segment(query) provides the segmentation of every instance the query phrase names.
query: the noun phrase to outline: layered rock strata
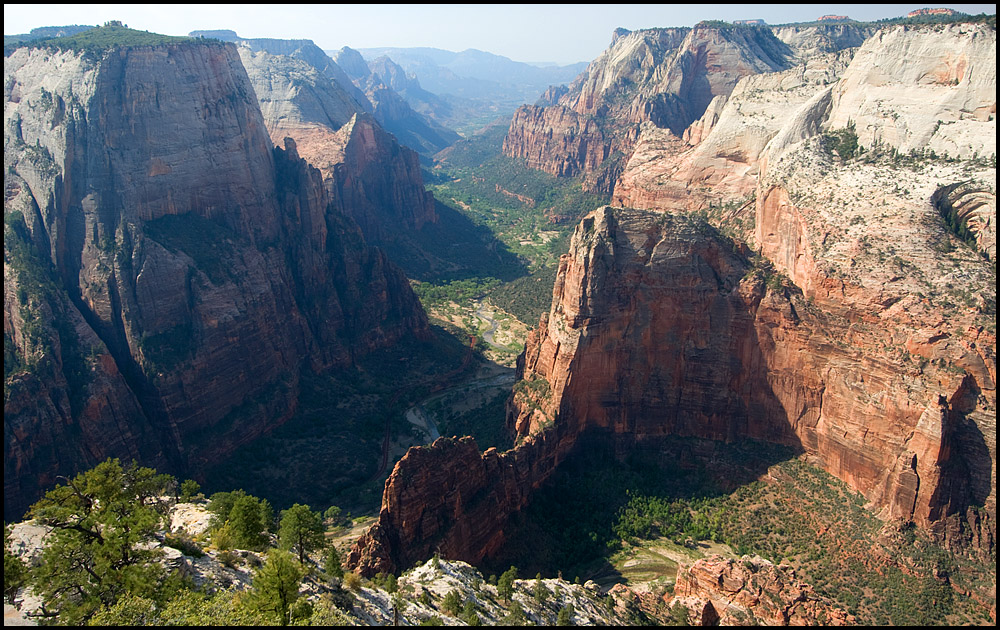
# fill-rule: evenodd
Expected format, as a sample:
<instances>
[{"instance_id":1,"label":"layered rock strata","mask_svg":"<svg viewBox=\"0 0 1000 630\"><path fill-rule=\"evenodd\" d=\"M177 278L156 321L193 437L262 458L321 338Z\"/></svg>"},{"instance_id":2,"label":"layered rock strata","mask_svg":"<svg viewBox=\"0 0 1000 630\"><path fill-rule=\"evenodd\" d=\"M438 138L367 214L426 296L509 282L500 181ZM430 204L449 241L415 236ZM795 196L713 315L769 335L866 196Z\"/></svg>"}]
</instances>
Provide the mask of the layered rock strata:
<instances>
[{"instance_id":1,"label":"layered rock strata","mask_svg":"<svg viewBox=\"0 0 1000 630\"><path fill-rule=\"evenodd\" d=\"M5 513L15 517L58 475L89 467L111 455L180 472L195 471L281 423L295 410L300 371L349 365L354 357L426 330L426 318L403 275L380 252L368 248L355 222L337 210L315 169L298 157L293 144L274 150L252 86L234 45L187 43L147 47L119 47L100 54L20 48L5 58L5 438Z\"/></svg>"},{"instance_id":2,"label":"layered rock strata","mask_svg":"<svg viewBox=\"0 0 1000 630\"><path fill-rule=\"evenodd\" d=\"M794 570L786 565L775 565L761 558L744 556L741 561L714 556L696 562L689 567L679 567L671 605L683 605L689 612L689 624L703 626L761 625L770 626L786 626L823 625L834 626L853 625L857 621L842 610L833 602L815 593L812 587L797 580Z\"/></svg>"},{"instance_id":3,"label":"layered rock strata","mask_svg":"<svg viewBox=\"0 0 1000 630\"><path fill-rule=\"evenodd\" d=\"M457 133L435 122L434 117L426 116L411 107L410 102L415 101L436 110L435 115L443 115L448 107L433 95L421 89L416 77L408 76L404 70L387 57L381 57L369 65L357 51L344 46L334 59L343 67L358 89L362 90L373 106L373 116L384 128L394 134L402 144L428 156L444 149L461 138Z\"/></svg>"},{"instance_id":4,"label":"layered rock strata","mask_svg":"<svg viewBox=\"0 0 1000 630\"><path fill-rule=\"evenodd\" d=\"M401 144L368 113L356 105L348 92L313 65L300 59L241 46L240 54L260 103L269 135L276 146L282 146L286 137L294 140L300 155L322 171L327 192L340 210L358 222L367 240L374 244L385 244L437 220L433 196L425 190L417 153Z\"/></svg>"},{"instance_id":5,"label":"layered rock strata","mask_svg":"<svg viewBox=\"0 0 1000 630\"><path fill-rule=\"evenodd\" d=\"M492 448L481 454L473 438L440 438L428 447L414 447L398 462L386 482L379 519L354 545L347 559L348 566L366 576L378 573L397 573L437 553L446 558L463 558L473 563L494 554L506 540L504 528L508 516L526 505L532 493L548 476L572 447L575 436L560 432L552 432L527 439L515 449L502 453Z\"/></svg>"},{"instance_id":6,"label":"layered rock strata","mask_svg":"<svg viewBox=\"0 0 1000 630\"><path fill-rule=\"evenodd\" d=\"M505 455L532 467L531 485L543 482L583 433L601 432L605 439L629 444L670 434L729 442L750 438L792 446L863 494L884 517L913 520L957 546L969 543L968 527L987 554L995 538L995 510L990 477L995 411L995 338L981 330L975 333L982 355L949 337L925 339L912 325L809 299L765 264L757 266L706 222L688 217L605 207L587 216L575 231L569 253L561 259L551 307L529 339L518 366L519 384L512 399L508 421L523 443ZM448 455L431 447L424 461L401 461L387 485L380 521L356 547L351 563L369 573L402 563L408 548L420 554L428 541L473 563L488 555L496 539L467 546L461 541L473 540L458 523L484 516L454 496L517 496L517 501L490 503L491 531L500 531L526 494L508 491L496 478L465 487L467 472L425 478L443 467ZM420 525L427 505L445 506L447 527L436 527L429 539ZM910 343L931 345L935 362L924 361L906 349Z\"/></svg>"},{"instance_id":7,"label":"layered rock strata","mask_svg":"<svg viewBox=\"0 0 1000 630\"><path fill-rule=\"evenodd\" d=\"M787 69L793 52L765 27L715 27L700 25L693 29L681 28L617 32L612 45L587 68L551 106L524 106L515 114L503 146L504 155L526 159L529 165L557 176L590 175L589 188L610 193L615 180L638 138L638 124L645 122L679 136L693 122L701 117L716 96L728 96L739 79L748 75Z\"/></svg>"}]
</instances>

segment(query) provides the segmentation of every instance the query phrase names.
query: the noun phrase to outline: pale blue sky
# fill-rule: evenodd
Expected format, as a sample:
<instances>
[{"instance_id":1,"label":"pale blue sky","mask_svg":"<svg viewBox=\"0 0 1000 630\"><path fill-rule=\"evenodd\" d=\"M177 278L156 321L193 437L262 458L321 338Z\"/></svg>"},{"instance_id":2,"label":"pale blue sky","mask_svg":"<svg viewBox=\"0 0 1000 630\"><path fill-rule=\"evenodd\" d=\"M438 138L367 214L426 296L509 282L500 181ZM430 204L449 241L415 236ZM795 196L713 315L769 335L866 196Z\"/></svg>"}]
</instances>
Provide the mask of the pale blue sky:
<instances>
[{"instance_id":1,"label":"pale blue sky","mask_svg":"<svg viewBox=\"0 0 1000 630\"><path fill-rule=\"evenodd\" d=\"M4 34L25 33L38 26L78 24L99 24L115 18L134 28L172 35L183 35L198 29L230 29L245 37L301 38L314 40L322 49L338 49L345 45L357 48L392 46L403 47L426 46L458 51L474 47L519 61L568 63L591 60L609 45L613 30L618 26L632 29L674 26L691 26L704 19L726 20L760 18L772 24L813 20L824 14L846 15L859 21L901 16L914 9L929 6L947 6L970 14L995 13L995 4L920 5L916 4L853 4L775 5L731 4L682 5L663 4L473 5L279 5L232 4L166 5L111 4L105 5L40 5L4 4Z\"/></svg>"}]
</instances>

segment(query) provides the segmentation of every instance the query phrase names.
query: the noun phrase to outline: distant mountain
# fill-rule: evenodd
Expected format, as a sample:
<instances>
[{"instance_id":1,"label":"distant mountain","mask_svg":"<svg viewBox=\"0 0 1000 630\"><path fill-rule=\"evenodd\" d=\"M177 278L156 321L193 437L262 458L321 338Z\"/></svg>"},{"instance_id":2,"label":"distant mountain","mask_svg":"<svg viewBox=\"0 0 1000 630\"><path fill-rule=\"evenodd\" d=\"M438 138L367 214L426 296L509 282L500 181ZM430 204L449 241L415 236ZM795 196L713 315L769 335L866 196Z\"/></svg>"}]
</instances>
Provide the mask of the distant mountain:
<instances>
[{"instance_id":1,"label":"distant mountain","mask_svg":"<svg viewBox=\"0 0 1000 630\"><path fill-rule=\"evenodd\" d=\"M16 44L43 39L70 36L95 28L93 25L69 25L65 26L50 26L34 28L27 34L4 35L4 42L5 46L9 44Z\"/></svg>"},{"instance_id":2,"label":"distant mountain","mask_svg":"<svg viewBox=\"0 0 1000 630\"><path fill-rule=\"evenodd\" d=\"M433 93L449 104L450 108L427 108L425 103L414 94L401 92L412 107L433 117L439 122L465 134L500 116L512 114L520 104L535 102L540 94L551 85L569 83L587 66L585 62L564 66L547 66L518 62L502 56L474 49L456 52L433 48L399 48L386 47L359 49L361 53L370 63L381 57L387 57L417 79L423 90ZM328 51L332 56L337 51Z\"/></svg>"},{"instance_id":3,"label":"distant mountain","mask_svg":"<svg viewBox=\"0 0 1000 630\"><path fill-rule=\"evenodd\" d=\"M401 143L425 155L430 155L446 147L460 137L454 131L443 127L420 112L414 111L402 97L386 86L369 86L359 84L352 75L360 70L352 66L349 71L342 62L365 65L363 58L358 54L356 60L335 59L337 55L329 55L309 40L259 39L240 38L235 31L227 30L191 31L190 36L214 38L247 46L255 52L265 51L273 55L285 55L306 61L323 73L356 101L359 110L373 115L380 125L397 137ZM366 67L362 72L370 74Z\"/></svg>"}]
</instances>

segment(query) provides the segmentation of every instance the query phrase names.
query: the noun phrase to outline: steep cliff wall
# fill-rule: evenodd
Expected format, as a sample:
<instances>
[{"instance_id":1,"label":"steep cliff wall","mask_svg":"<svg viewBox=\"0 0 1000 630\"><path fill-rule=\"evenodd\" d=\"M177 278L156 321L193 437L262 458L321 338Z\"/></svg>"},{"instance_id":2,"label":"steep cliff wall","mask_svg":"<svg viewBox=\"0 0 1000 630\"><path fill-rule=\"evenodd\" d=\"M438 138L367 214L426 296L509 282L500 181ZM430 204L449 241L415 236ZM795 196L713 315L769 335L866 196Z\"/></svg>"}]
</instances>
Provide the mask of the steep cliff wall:
<instances>
[{"instance_id":1,"label":"steep cliff wall","mask_svg":"<svg viewBox=\"0 0 1000 630\"><path fill-rule=\"evenodd\" d=\"M652 29L618 33L610 48L592 62L552 107L522 107L515 115L503 148L505 156L526 158L529 165L561 177L596 173L600 168L610 172L592 178L588 187L610 193L616 180L638 137L639 124L645 122L677 136L702 115L716 96L728 96L740 78L753 74L783 70L790 66L793 52L765 27L712 27L700 25L692 29Z\"/></svg>"},{"instance_id":2,"label":"steep cliff wall","mask_svg":"<svg viewBox=\"0 0 1000 630\"><path fill-rule=\"evenodd\" d=\"M726 626L756 624L770 626L790 626L815 625L842 626L856 623L854 617L840 610L836 603L816 594L811 587L798 581L793 569L786 565L775 565L758 557L746 557L739 561L718 556L712 556L678 570L672 605L681 604L690 611L688 621L695 625L707 626L714 625Z\"/></svg>"},{"instance_id":3,"label":"steep cliff wall","mask_svg":"<svg viewBox=\"0 0 1000 630\"><path fill-rule=\"evenodd\" d=\"M327 193L341 211L358 222L367 240L374 244L385 244L437 220L432 195L425 191L417 154L401 144L381 127L371 115L354 106L349 94L314 66L301 60L243 46L239 50L261 107L271 140L277 146L283 146L284 138L292 138L300 155L322 172Z\"/></svg>"},{"instance_id":4,"label":"steep cliff wall","mask_svg":"<svg viewBox=\"0 0 1000 630\"><path fill-rule=\"evenodd\" d=\"M415 78L409 78L403 69L387 57L382 57L374 62L374 70L358 52L348 47L343 47L335 57L338 64L342 65L359 90L363 90L373 107L373 116L386 130L395 135L402 144L428 156L446 148L461 138L457 133L437 123L433 118L424 115L411 107L410 102L415 101L433 108L448 108L437 97L422 90ZM407 91L406 95L399 93L401 89Z\"/></svg>"},{"instance_id":5,"label":"steep cliff wall","mask_svg":"<svg viewBox=\"0 0 1000 630\"><path fill-rule=\"evenodd\" d=\"M615 185L611 203L617 206L667 211L695 211L743 205L756 189L760 157L768 143L788 122L787 112L795 110L838 80L850 61L853 51L842 51L837 53L812 55L805 63L785 71L748 76L740 80L729 97L717 96L701 118L686 129L682 139L653 125L645 125L632 153Z\"/></svg>"},{"instance_id":6,"label":"steep cliff wall","mask_svg":"<svg viewBox=\"0 0 1000 630\"><path fill-rule=\"evenodd\" d=\"M13 371L5 370L5 510L16 516L33 498L35 475L44 480L91 465L108 456L134 457L176 470L195 470L277 425L294 411L301 368L323 369L348 364L355 355L426 330L426 319L401 273L365 245L357 226L334 208L318 174L290 150L274 150L251 85L234 46L202 43L118 48L97 54L22 48L5 58L5 185L5 279L5 357L10 346ZM78 444L75 455L68 446L45 447L62 442Z\"/></svg>"}]
</instances>

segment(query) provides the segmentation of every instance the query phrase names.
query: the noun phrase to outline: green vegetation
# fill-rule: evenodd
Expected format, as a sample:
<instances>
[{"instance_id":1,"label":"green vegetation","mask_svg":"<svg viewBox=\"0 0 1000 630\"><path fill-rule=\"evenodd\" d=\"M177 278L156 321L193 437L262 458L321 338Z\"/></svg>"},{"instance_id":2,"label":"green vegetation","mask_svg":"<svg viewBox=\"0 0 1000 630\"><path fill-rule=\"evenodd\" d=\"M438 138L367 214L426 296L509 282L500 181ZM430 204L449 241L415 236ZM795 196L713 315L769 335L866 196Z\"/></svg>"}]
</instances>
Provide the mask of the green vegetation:
<instances>
[{"instance_id":1,"label":"green vegetation","mask_svg":"<svg viewBox=\"0 0 1000 630\"><path fill-rule=\"evenodd\" d=\"M10 534L12 525L5 525L4 532L4 597L6 602L10 604L14 603L18 590L25 584L28 573L28 569L25 563L16 555L12 553L10 546Z\"/></svg>"},{"instance_id":2,"label":"green vegetation","mask_svg":"<svg viewBox=\"0 0 1000 630\"><path fill-rule=\"evenodd\" d=\"M460 436L469 435L476 439L477 446L483 450L494 447L501 451L505 451L513 446L513 440L504 423L506 412L506 402L509 397L508 391L502 391L490 399L485 404L461 413L444 413L443 417L438 416L438 428L442 435L453 435Z\"/></svg>"},{"instance_id":3,"label":"green vegetation","mask_svg":"<svg viewBox=\"0 0 1000 630\"><path fill-rule=\"evenodd\" d=\"M270 549L264 564L254 575L250 597L253 606L281 625L288 625L291 620L290 613L299 596L299 585L304 575L301 567L291 554L281 550Z\"/></svg>"},{"instance_id":4,"label":"green vegetation","mask_svg":"<svg viewBox=\"0 0 1000 630\"><path fill-rule=\"evenodd\" d=\"M301 505L297 503L290 508L282 512L278 535L281 549L289 550L293 548L297 550L299 562L305 564L307 552L321 549L325 543L324 533L325 529L320 515L310 510L308 505Z\"/></svg>"},{"instance_id":5,"label":"green vegetation","mask_svg":"<svg viewBox=\"0 0 1000 630\"><path fill-rule=\"evenodd\" d=\"M257 550L264 548L268 542L267 534L273 519L273 509L268 501L247 494L243 489L230 492L217 492L210 497L208 508L214 515L213 540L217 548L224 550L232 547Z\"/></svg>"},{"instance_id":6,"label":"green vegetation","mask_svg":"<svg viewBox=\"0 0 1000 630\"><path fill-rule=\"evenodd\" d=\"M270 433L240 448L231 458L206 471L204 485L208 493L236 487L268 500L278 509L286 509L296 502L325 509L333 504L358 514L378 510L385 477L375 478L388 419L393 436L408 435L412 425L405 421L404 412L415 401L426 397L432 387L462 377L475 366L472 361L463 369L463 362L469 353L467 339L460 340L434 327L433 337L427 341L405 340L391 348L358 359L355 366L324 375L304 374L300 382L299 406L293 417Z\"/></svg>"},{"instance_id":7,"label":"green vegetation","mask_svg":"<svg viewBox=\"0 0 1000 630\"><path fill-rule=\"evenodd\" d=\"M514 582L517 578L517 568L512 566L501 575L497 582L497 592L499 597L501 597L506 604L510 603L513 592L513 588Z\"/></svg>"},{"instance_id":8,"label":"green vegetation","mask_svg":"<svg viewBox=\"0 0 1000 630\"><path fill-rule=\"evenodd\" d=\"M78 625L87 622L103 607L112 607L125 595L163 601L177 585L167 578L166 569L158 562L162 553L152 546L156 531L162 527L166 506L158 500L174 482L172 478L134 464L124 467L116 459L107 461L51 490L30 509L29 515L40 523L53 529L39 565L31 570L30 584L44 603L43 616L61 624Z\"/></svg>"},{"instance_id":9,"label":"green vegetation","mask_svg":"<svg viewBox=\"0 0 1000 630\"><path fill-rule=\"evenodd\" d=\"M829 131L823 134L822 139L824 148L829 152L836 155L843 160L849 160L856 156L859 152L858 137L855 128L855 124L850 120L845 128Z\"/></svg>"},{"instance_id":10,"label":"green vegetation","mask_svg":"<svg viewBox=\"0 0 1000 630\"><path fill-rule=\"evenodd\" d=\"M539 268L531 274L501 285L490 291L490 300L499 307L515 316L521 322L532 327L536 326L542 313L548 312L551 306L553 287L555 282L557 267L553 266Z\"/></svg>"},{"instance_id":11,"label":"green vegetation","mask_svg":"<svg viewBox=\"0 0 1000 630\"><path fill-rule=\"evenodd\" d=\"M143 46L155 46L167 44L198 42L216 42L211 40L162 35L128 28L118 21L110 21L99 27L92 28L69 36L35 40L5 46L5 55L9 55L12 50L21 46L62 50L71 50L92 53L102 52L109 49Z\"/></svg>"},{"instance_id":12,"label":"green vegetation","mask_svg":"<svg viewBox=\"0 0 1000 630\"><path fill-rule=\"evenodd\" d=\"M23 323L22 331L27 348L21 353L5 330L5 378L21 370L32 372L47 367L39 364L39 359L55 352L57 337L63 371L69 388L70 411L75 415L82 409L90 379L90 367L72 323L66 315L68 306L54 269L46 257L41 254L31 238L31 234L21 213L16 211L4 214L4 263L16 274L17 284L16 297Z\"/></svg>"},{"instance_id":13,"label":"green vegetation","mask_svg":"<svg viewBox=\"0 0 1000 630\"><path fill-rule=\"evenodd\" d=\"M495 563L513 562L544 572L576 573L603 581L616 578L655 582L663 589L671 588L677 565L662 553L694 558L704 555L698 549L728 545L737 555L757 554L773 562L792 564L799 578L867 625L967 624L982 621L983 605L963 593L986 593L995 560L977 561L941 549L912 525L901 530L885 524L864 508L864 498L830 475L794 457L790 450L759 443L723 445L670 437L661 443L659 453L615 463L597 444L567 460L515 523L508 546ZM693 458L690 453L709 446L712 453Z\"/></svg>"}]
</instances>

